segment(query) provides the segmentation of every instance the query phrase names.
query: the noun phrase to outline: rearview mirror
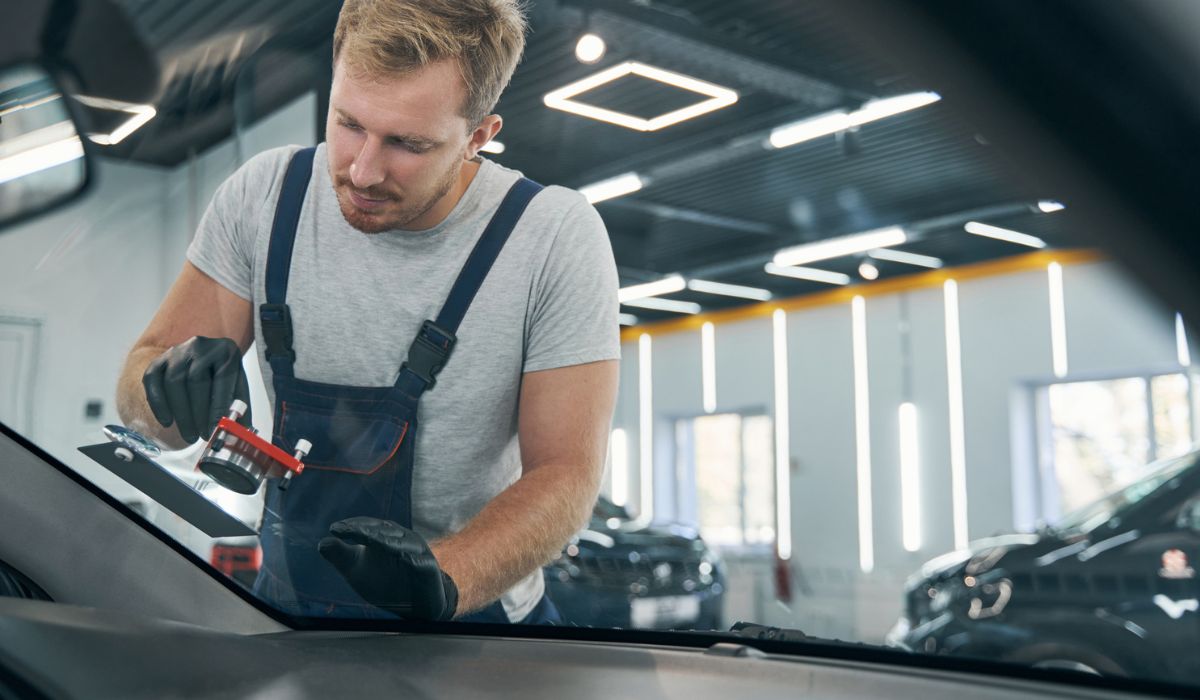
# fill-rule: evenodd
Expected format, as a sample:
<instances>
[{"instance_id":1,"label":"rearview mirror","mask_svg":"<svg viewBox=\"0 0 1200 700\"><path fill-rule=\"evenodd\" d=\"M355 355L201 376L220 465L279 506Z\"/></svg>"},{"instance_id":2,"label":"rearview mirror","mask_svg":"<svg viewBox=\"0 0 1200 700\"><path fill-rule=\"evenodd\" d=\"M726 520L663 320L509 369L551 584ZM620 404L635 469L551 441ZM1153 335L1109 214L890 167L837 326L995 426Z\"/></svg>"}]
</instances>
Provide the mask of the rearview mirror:
<instances>
[{"instance_id":1,"label":"rearview mirror","mask_svg":"<svg viewBox=\"0 0 1200 700\"><path fill-rule=\"evenodd\" d=\"M64 95L51 75L43 67L30 63L0 68L0 227L50 210L76 198L85 191L90 179L83 143Z\"/></svg>"}]
</instances>

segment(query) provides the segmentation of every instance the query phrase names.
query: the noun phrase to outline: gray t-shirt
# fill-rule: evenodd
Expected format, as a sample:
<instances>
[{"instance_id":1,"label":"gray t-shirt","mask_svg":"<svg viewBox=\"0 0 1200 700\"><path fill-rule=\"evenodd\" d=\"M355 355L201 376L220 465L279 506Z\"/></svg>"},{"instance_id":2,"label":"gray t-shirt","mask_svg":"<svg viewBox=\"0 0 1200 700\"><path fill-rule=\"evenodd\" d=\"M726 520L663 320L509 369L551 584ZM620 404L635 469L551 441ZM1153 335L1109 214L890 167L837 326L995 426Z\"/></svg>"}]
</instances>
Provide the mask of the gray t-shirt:
<instances>
[{"instance_id":1,"label":"gray t-shirt","mask_svg":"<svg viewBox=\"0 0 1200 700\"><path fill-rule=\"evenodd\" d=\"M519 478L522 472L517 438L518 402L522 373L619 358L617 275L610 245L601 217L580 193L551 185L534 197L492 268L461 325L455 352L420 405L413 492L414 528L430 540L458 531L500 492ZM340 212L328 169L325 144L316 149L313 172L298 225L287 297L293 319L296 377L307 380L351 386L391 386L422 321L435 318L465 260L504 196L521 174L485 159L464 195L444 221L429 230L364 234L350 227ZM186 256L194 266L256 307L265 302L265 268L272 221L286 165L297 147L271 149L250 159L218 188ZM522 619L542 595L543 581L537 570L501 598L511 620ZM271 370L260 341L256 350L269 397L274 404ZM255 334L262 338L256 310Z\"/></svg>"}]
</instances>

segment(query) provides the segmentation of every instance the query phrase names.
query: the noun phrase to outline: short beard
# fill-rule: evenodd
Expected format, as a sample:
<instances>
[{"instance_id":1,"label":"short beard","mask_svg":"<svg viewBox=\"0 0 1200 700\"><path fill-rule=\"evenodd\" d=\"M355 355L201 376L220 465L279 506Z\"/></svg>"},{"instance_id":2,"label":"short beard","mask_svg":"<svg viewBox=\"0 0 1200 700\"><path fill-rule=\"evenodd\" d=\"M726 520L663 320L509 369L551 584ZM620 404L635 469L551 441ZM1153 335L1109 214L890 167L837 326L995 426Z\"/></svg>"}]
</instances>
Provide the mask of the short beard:
<instances>
[{"instance_id":1,"label":"short beard","mask_svg":"<svg viewBox=\"0 0 1200 700\"><path fill-rule=\"evenodd\" d=\"M355 189L348 178L334 177L335 195L344 219L351 227L365 234L376 234L403 228L429 211L450 191L458 177L460 171L452 166L442 178L431 197L424 201L412 206L403 206L394 214L386 218L364 212L353 205L344 189Z\"/></svg>"}]
</instances>

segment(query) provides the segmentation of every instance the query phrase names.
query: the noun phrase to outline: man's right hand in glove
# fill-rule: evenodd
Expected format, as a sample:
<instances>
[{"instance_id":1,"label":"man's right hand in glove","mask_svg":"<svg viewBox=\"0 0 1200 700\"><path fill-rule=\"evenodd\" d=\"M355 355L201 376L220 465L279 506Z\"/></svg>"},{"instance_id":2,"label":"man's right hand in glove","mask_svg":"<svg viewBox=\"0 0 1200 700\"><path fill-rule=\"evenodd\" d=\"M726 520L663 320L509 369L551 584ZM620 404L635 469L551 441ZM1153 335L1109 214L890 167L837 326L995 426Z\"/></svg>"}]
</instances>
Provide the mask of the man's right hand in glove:
<instances>
[{"instance_id":1,"label":"man's right hand in glove","mask_svg":"<svg viewBox=\"0 0 1200 700\"><path fill-rule=\"evenodd\" d=\"M183 440L190 444L201 438L208 439L220 418L226 414L235 398L250 404L248 382L242 364L242 354L237 344L229 338L211 338L196 336L167 350L149 364L142 378L148 404L158 422L165 428L175 424ZM251 415L248 409L240 422L249 426Z\"/></svg>"}]
</instances>

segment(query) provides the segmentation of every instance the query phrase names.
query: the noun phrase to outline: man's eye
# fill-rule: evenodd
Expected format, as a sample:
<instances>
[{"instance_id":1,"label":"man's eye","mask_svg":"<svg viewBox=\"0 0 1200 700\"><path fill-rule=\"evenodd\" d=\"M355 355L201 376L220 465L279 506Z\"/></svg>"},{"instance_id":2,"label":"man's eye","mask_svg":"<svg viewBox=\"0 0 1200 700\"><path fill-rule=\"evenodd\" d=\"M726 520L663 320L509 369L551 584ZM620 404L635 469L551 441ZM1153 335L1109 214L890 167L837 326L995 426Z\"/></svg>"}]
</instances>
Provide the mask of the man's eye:
<instances>
[{"instance_id":1,"label":"man's eye","mask_svg":"<svg viewBox=\"0 0 1200 700\"><path fill-rule=\"evenodd\" d=\"M427 150L424 146L415 144L408 142L401 141L397 142L393 142L393 144L411 153L418 154L424 153Z\"/></svg>"},{"instance_id":2,"label":"man's eye","mask_svg":"<svg viewBox=\"0 0 1200 700\"><path fill-rule=\"evenodd\" d=\"M344 121L341 121L340 124L344 127L353 130L360 130L361 128L356 124Z\"/></svg>"}]
</instances>

